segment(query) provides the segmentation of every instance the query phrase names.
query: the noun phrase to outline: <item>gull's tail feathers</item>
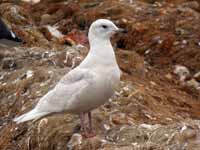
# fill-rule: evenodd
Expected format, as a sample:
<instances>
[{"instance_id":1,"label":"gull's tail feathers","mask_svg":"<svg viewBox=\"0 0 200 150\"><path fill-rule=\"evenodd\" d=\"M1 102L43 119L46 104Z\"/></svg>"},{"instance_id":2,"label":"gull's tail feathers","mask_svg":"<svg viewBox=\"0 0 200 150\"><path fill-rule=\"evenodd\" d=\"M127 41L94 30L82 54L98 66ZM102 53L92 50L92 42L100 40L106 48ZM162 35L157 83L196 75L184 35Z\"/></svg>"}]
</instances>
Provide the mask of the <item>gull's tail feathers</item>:
<instances>
[{"instance_id":1,"label":"gull's tail feathers","mask_svg":"<svg viewBox=\"0 0 200 150\"><path fill-rule=\"evenodd\" d=\"M30 111L29 112L22 115L16 118L15 117L13 121L17 123L17 124L31 120L36 119L38 119L50 113L46 112L39 112L35 109L34 109Z\"/></svg>"}]
</instances>

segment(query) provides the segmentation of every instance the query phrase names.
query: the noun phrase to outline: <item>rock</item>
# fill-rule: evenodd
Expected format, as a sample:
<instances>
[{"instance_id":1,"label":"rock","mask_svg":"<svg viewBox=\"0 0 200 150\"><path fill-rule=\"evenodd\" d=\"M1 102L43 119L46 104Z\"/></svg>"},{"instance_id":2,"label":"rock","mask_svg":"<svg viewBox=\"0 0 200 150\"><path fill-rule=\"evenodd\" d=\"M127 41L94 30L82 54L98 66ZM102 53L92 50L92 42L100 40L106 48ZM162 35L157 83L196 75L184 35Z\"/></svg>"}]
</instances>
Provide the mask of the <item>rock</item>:
<instances>
[{"instance_id":1,"label":"rock","mask_svg":"<svg viewBox=\"0 0 200 150\"><path fill-rule=\"evenodd\" d=\"M41 24L51 24L53 21L53 19L51 15L47 14L43 14L41 17Z\"/></svg>"},{"instance_id":2,"label":"rock","mask_svg":"<svg viewBox=\"0 0 200 150\"><path fill-rule=\"evenodd\" d=\"M194 79L196 79L199 83L200 81L200 71L196 73L195 72Z\"/></svg>"},{"instance_id":3,"label":"rock","mask_svg":"<svg viewBox=\"0 0 200 150\"><path fill-rule=\"evenodd\" d=\"M67 144L67 148L70 150L78 150L82 143L83 143L83 139L82 135L81 135L77 133L76 133L74 134L73 134L70 140Z\"/></svg>"},{"instance_id":4,"label":"rock","mask_svg":"<svg viewBox=\"0 0 200 150\"><path fill-rule=\"evenodd\" d=\"M186 128L186 129L182 131L181 135L182 137L185 141L190 139L194 139L197 135L196 131L194 129L190 128Z\"/></svg>"},{"instance_id":5,"label":"rock","mask_svg":"<svg viewBox=\"0 0 200 150\"><path fill-rule=\"evenodd\" d=\"M5 58L2 60L2 69L12 69L12 70L17 68L17 65L14 59L15 58L9 57Z\"/></svg>"},{"instance_id":6,"label":"rock","mask_svg":"<svg viewBox=\"0 0 200 150\"><path fill-rule=\"evenodd\" d=\"M188 78L190 76L190 72L188 68L184 66L180 65L176 65L174 71L175 74L179 76L180 80L181 81L185 81L187 77Z\"/></svg>"},{"instance_id":7,"label":"rock","mask_svg":"<svg viewBox=\"0 0 200 150\"><path fill-rule=\"evenodd\" d=\"M192 87L196 89L199 89L200 87L200 83L195 80L196 79L192 79L186 82L186 84L187 86Z\"/></svg>"}]
</instances>

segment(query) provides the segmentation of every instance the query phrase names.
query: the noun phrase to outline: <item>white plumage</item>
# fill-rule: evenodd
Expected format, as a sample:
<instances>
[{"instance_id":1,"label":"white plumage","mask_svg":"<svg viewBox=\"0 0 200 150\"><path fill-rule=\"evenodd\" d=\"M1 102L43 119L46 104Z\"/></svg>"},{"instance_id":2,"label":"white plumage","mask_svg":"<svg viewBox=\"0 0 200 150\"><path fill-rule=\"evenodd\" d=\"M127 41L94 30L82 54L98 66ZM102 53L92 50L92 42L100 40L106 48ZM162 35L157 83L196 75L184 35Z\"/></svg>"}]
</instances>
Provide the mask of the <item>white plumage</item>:
<instances>
[{"instance_id":1,"label":"white plumage","mask_svg":"<svg viewBox=\"0 0 200 150\"><path fill-rule=\"evenodd\" d=\"M93 22L89 30L89 36L90 50L87 56L82 63L63 77L57 84L54 88L41 98L34 109L29 112L18 117L13 120L18 123L40 118L51 113L62 112L77 113L77 114L89 112L93 109L96 108L104 103L111 97L114 92L115 88L119 83L120 79L120 71L116 61L115 55L110 41L110 37L117 31L119 30L111 21L104 19L100 19L94 22Z\"/></svg>"}]
</instances>

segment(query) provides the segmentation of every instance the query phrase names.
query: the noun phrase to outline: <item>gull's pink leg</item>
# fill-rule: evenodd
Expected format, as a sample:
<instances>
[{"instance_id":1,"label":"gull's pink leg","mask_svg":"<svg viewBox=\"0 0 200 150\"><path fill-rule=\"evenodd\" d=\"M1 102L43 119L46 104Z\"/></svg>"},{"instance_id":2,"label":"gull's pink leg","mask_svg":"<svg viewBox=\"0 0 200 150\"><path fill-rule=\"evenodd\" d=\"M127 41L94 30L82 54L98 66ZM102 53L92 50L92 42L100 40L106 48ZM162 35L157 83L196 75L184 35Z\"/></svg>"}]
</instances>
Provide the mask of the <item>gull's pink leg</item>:
<instances>
[{"instance_id":1,"label":"gull's pink leg","mask_svg":"<svg viewBox=\"0 0 200 150\"><path fill-rule=\"evenodd\" d=\"M81 125L81 129L84 135L87 134L87 133L84 122L84 113L80 113L80 117Z\"/></svg>"},{"instance_id":2,"label":"gull's pink leg","mask_svg":"<svg viewBox=\"0 0 200 150\"><path fill-rule=\"evenodd\" d=\"M95 133L93 129L92 120L92 116L91 111L88 112L89 126L89 136L91 137L95 136Z\"/></svg>"},{"instance_id":3,"label":"gull's pink leg","mask_svg":"<svg viewBox=\"0 0 200 150\"><path fill-rule=\"evenodd\" d=\"M81 130L83 136L87 138L94 137L95 135L92 128L93 128L92 125L92 123L91 112L88 113L89 123L89 131L88 133L84 123L84 113L80 113L81 128L82 132Z\"/></svg>"},{"instance_id":4,"label":"gull's pink leg","mask_svg":"<svg viewBox=\"0 0 200 150\"><path fill-rule=\"evenodd\" d=\"M92 117L91 112L88 112L88 116L89 124L89 132L93 131L92 121Z\"/></svg>"}]
</instances>

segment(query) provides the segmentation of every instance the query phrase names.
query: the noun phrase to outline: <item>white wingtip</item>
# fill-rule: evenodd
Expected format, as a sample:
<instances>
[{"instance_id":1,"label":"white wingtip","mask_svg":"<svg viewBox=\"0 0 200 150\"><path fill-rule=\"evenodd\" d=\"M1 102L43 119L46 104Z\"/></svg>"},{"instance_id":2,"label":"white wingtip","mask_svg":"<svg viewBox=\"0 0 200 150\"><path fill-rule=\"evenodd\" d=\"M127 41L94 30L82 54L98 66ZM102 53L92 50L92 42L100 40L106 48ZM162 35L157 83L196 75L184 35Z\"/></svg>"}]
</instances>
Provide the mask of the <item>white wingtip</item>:
<instances>
[{"instance_id":1,"label":"white wingtip","mask_svg":"<svg viewBox=\"0 0 200 150\"><path fill-rule=\"evenodd\" d=\"M31 120L36 119L38 119L48 114L47 112L38 112L33 109L33 110L20 116L13 119L13 121L17 123L17 124Z\"/></svg>"}]
</instances>

